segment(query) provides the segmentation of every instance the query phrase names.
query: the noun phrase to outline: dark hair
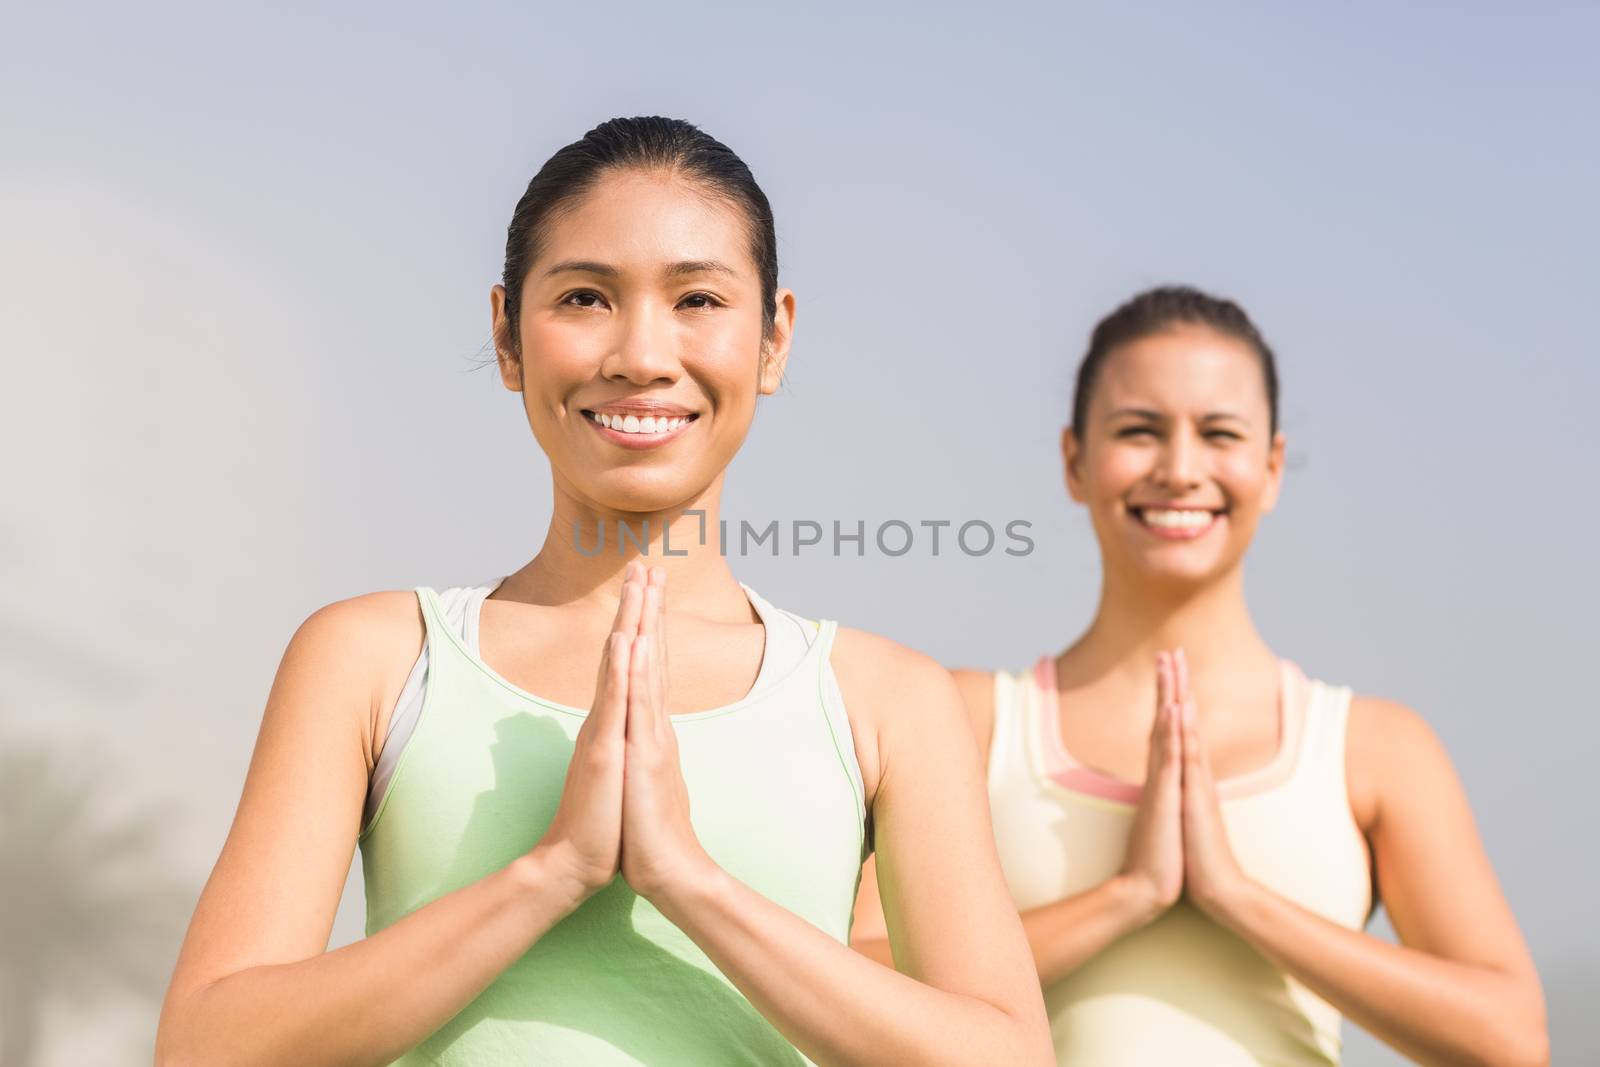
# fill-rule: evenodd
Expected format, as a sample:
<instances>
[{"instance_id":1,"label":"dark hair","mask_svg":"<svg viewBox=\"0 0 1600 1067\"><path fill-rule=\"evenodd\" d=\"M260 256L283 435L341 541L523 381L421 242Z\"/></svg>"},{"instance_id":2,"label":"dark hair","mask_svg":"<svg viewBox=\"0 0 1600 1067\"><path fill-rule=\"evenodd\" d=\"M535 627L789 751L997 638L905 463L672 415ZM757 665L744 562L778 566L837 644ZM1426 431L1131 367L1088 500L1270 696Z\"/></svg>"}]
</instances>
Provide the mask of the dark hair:
<instances>
[{"instance_id":1,"label":"dark hair","mask_svg":"<svg viewBox=\"0 0 1600 1067\"><path fill-rule=\"evenodd\" d=\"M774 324L777 265L775 229L770 204L745 163L733 151L692 124L682 120L654 116L609 119L553 154L533 177L516 206L508 229L503 281L506 293L505 308L511 351L517 351L517 325L523 281L538 256L552 217L569 207L609 171L629 168L674 171L701 183L742 209L749 226L752 256L759 270L763 309L763 338L770 338Z\"/></svg>"},{"instance_id":2,"label":"dark hair","mask_svg":"<svg viewBox=\"0 0 1600 1067\"><path fill-rule=\"evenodd\" d=\"M1246 344L1256 354L1263 374L1270 409L1270 436L1275 435L1278 424L1279 385L1274 353L1243 309L1235 303L1188 286L1167 286L1150 289L1135 296L1102 319L1093 330L1088 350L1078 368L1072 411L1072 426L1080 441L1087 419L1089 399L1106 358L1117 347L1183 325L1202 325Z\"/></svg>"}]
</instances>

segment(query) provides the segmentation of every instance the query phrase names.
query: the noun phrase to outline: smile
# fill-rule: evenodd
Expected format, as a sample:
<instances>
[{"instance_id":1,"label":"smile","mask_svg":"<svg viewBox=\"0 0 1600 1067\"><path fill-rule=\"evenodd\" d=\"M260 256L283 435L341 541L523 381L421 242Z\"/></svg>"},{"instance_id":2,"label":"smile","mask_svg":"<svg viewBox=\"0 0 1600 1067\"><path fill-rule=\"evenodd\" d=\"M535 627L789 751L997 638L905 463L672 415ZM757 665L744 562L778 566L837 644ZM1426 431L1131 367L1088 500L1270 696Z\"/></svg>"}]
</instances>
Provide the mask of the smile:
<instances>
[{"instance_id":1,"label":"smile","mask_svg":"<svg viewBox=\"0 0 1600 1067\"><path fill-rule=\"evenodd\" d=\"M1166 540L1190 540L1202 536L1214 527L1219 519L1227 513L1225 509L1130 507L1129 512L1140 526L1156 536Z\"/></svg>"},{"instance_id":2,"label":"smile","mask_svg":"<svg viewBox=\"0 0 1600 1067\"><path fill-rule=\"evenodd\" d=\"M583 413L586 422L597 430L604 438L624 447L633 448L652 448L676 439L699 417L695 414L679 415L645 415L597 412L585 409Z\"/></svg>"}]
</instances>

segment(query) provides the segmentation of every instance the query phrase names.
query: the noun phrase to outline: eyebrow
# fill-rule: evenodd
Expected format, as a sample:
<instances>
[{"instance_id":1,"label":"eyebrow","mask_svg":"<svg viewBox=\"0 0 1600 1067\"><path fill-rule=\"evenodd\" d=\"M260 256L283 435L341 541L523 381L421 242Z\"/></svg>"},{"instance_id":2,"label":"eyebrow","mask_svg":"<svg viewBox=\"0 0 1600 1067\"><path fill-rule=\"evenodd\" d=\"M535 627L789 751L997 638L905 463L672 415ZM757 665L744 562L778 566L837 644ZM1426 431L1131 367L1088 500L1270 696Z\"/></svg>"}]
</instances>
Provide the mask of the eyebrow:
<instances>
[{"instance_id":1,"label":"eyebrow","mask_svg":"<svg viewBox=\"0 0 1600 1067\"><path fill-rule=\"evenodd\" d=\"M716 273L736 278L739 274L730 267L716 260L694 260L672 263L664 271L669 278L704 273ZM578 272L613 278L619 276L620 271L614 266L596 261L580 260L567 260L556 263L543 272L546 277L566 272Z\"/></svg>"},{"instance_id":2,"label":"eyebrow","mask_svg":"<svg viewBox=\"0 0 1600 1067\"><path fill-rule=\"evenodd\" d=\"M1154 421L1162 421L1167 417L1156 410L1137 408L1120 408L1111 412L1111 417L1124 416L1140 417ZM1199 421L1233 420L1244 423L1249 423L1243 415L1222 411L1208 413L1202 416Z\"/></svg>"}]
</instances>

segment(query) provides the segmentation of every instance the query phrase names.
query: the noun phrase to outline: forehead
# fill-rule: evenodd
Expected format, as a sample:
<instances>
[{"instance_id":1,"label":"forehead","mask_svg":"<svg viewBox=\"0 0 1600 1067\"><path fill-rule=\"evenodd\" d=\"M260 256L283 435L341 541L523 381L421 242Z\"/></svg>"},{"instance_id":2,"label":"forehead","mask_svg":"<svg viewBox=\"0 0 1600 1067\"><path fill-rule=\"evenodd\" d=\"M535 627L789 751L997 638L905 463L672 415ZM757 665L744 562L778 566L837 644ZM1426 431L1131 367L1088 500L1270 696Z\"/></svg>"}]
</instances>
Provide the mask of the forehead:
<instances>
[{"instance_id":1,"label":"forehead","mask_svg":"<svg viewBox=\"0 0 1600 1067\"><path fill-rule=\"evenodd\" d=\"M1204 326L1180 326L1118 346L1108 354L1093 393L1092 406L1104 413L1123 407L1150 408L1168 413L1199 415L1221 411L1265 420L1268 404L1264 380L1258 357L1247 344Z\"/></svg>"},{"instance_id":2,"label":"forehead","mask_svg":"<svg viewBox=\"0 0 1600 1067\"><path fill-rule=\"evenodd\" d=\"M570 259L596 260L621 267L643 267L657 263L718 260L743 275L753 271L742 213L732 201L708 189L704 184L668 172L625 169L604 174L580 197L552 214L547 221L540 259L546 261Z\"/></svg>"}]
</instances>

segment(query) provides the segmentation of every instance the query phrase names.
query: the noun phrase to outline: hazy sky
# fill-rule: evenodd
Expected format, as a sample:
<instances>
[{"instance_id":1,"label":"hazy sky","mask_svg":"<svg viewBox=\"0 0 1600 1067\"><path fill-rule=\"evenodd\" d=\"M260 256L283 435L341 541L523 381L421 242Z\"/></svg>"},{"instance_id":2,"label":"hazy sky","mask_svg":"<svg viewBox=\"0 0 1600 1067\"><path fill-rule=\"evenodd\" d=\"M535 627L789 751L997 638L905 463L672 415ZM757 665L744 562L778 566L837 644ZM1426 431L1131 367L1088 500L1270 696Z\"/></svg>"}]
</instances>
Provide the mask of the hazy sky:
<instances>
[{"instance_id":1,"label":"hazy sky","mask_svg":"<svg viewBox=\"0 0 1600 1067\"><path fill-rule=\"evenodd\" d=\"M272 15L152 4L13 11L0 47L0 342L8 386L0 395L0 650L6 735L37 734L106 759L110 789L128 809L171 803L171 863L199 890L230 824L268 687L289 634L317 606L371 589L470 583L517 568L539 547L549 512L549 475L517 402L479 362L510 211L540 161L608 116L654 112L694 120L744 156L775 205L782 281L798 293L798 323L786 388L765 402L728 482L727 515L755 520L1030 520L1033 555L742 558L734 572L779 605L886 633L954 665L1017 666L1069 642L1093 610L1099 575L1088 523L1062 489L1056 446L1074 368L1095 318L1143 286L1183 280L1238 298L1279 351L1292 471L1252 553L1250 600L1269 642L1318 677L1413 704L1448 744L1552 995L1558 1064L1597 1042L1580 990L1600 977L1590 783L1600 747L1593 679L1597 444L1586 428L1599 388L1595 189L1600 188L1600 13L1584 5L1344 5L1316 13L1273 6L893 5L879 10L695 4L276 11ZM153 1008L54 1036L50 1062L147 1062ZM361 936L358 863L332 939ZM1398 1062L1366 1038L1350 1036L1351 1065Z\"/></svg>"}]
</instances>

